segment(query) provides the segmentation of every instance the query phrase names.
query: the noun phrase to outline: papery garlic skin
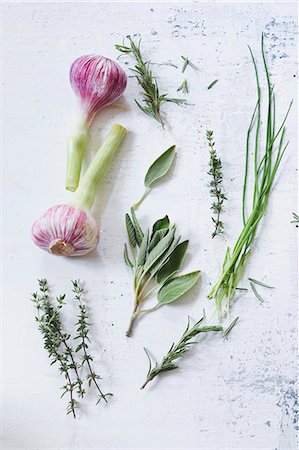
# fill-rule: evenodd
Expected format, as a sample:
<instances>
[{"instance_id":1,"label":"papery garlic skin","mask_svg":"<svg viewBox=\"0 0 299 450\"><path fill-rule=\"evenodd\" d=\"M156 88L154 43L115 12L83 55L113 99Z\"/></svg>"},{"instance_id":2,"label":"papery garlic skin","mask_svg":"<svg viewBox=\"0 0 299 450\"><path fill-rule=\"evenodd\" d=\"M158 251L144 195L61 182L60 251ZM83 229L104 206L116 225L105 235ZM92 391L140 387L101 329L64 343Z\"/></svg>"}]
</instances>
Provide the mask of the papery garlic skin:
<instances>
[{"instance_id":1,"label":"papery garlic skin","mask_svg":"<svg viewBox=\"0 0 299 450\"><path fill-rule=\"evenodd\" d=\"M34 223L32 227L32 238L35 244L44 250L54 255L69 256L81 256L86 254L93 250L97 245L99 241L99 230L97 222L91 214L79 208L70 205L63 204L54 206L49 209L38 219Z\"/></svg>"},{"instance_id":2,"label":"papery garlic skin","mask_svg":"<svg viewBox=\"0 0 299 450\"><path fill-rule=\"evenodd\" d=\"M70 71L70 82L73 89L76 94L80 99L84 117L89 124L97 112L104 107L113 103L119 99L125 90L127 83L127 76L123 69L115 62L105 57L96 55L85 55L76 59L72 65Z\"/></svg>"}]
</instances>

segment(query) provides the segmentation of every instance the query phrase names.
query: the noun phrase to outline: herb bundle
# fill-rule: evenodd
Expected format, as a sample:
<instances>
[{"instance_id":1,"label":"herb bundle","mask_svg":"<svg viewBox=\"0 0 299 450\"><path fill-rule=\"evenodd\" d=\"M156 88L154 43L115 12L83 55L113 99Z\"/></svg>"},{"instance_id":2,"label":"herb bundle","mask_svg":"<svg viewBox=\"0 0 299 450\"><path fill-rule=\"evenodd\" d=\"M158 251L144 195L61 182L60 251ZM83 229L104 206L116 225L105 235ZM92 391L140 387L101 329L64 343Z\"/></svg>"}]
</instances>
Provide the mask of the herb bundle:
<instances>
[{"instance_id":1,"label":"herb bundle","mask_svg":"<svg viewBox=\"0 0 299 450\"><path fill-rule=\"evenodd\" d=\"M251 254L252 246L257 230L258 225L266 210L272 186L278 169L288 144L284 144L285 128L285 123L291 107L291 103L285 116L277 131L275 125L275 113L274 86L271 86L268 68L265 55L264 46L264 38L262 34L261 49L264 69L266 77L267 89L268 97L267 102L266 133L266 140L263 146L263 153L260 155L261 138L260 140L261 116L261 98L262 90L260 84L258 71L256 62L250 47L249 48L254 68L257 88L257 101L247 133L246 147L245 168L242 203L243 228L238 238L232 251L228 248L223 262L221 275L209 294L209 298L214 298L220 319L222 315L222 303L226 299L226 312L229 311L231 301L234 296L243 272L246 261ZM250 214L246 216L246 203L247 183L249 164L249 150L250 138L254 131L254 143L253 170L254 178L252 200L252 205Z\"/></svg>"},{"instance_id":2,"label":"herb bundle","mask_svg":"<svg viewBox=\"0 0 299 450\"><path fill-rule=\"evenodd\" d=\"M211 209L216 216L216 218L211 217L214 224L214 230L212 234L212 238L216 237L215 236L223 234L224 228L223 222L220 220L220 216L223 211L223 202L227 199L222 190L222 182L223 178L222 173L222 166L220 158L217 155L215 148L215 144L213 140L213 131L207 129L206 134L208 142L210 154L210 161L209 163L210 169L208 173L212 178L209 184L211 197L217 199L212 204Z\"/></svg>"},{"instance_id":3,"label":"herb bundle","mask_svg":"<svg viewBox=\"0 0 299 450\"><path fill-rule=\"evenodd\" d=\"M98 385L96 380L100 378L92 369L91 362L93 359L88 352L88 346L87 342L90 342L88 316L86 307L82 302L81 297L83 290L80 285L79 281L73 281L73 290L76 299L79 303L79 312L77 326L77 334L74 339L81 339L76 349L74 350L71 343L73 336L64 330L61 317L61 310L65 302L65 294L56 297L56 303L50 299L47 280L41 278L38 282L39 286L39 292L32 293L32 300L37 312L35 319L38 324L38 328L42 335L45 349L48 353L52 365L57 363L59 367L59 372L63 375L66 380L66 384L62 388L62 397L67 394L69 395L69 401L67 407L67 414L72 413L73 417L76 418L76 409L78 405L75 395L79 398L83 398L86 392L84 385L84 380L78 372L82 373L83 364L87 364L89 372L87 378L89 386L94 383L99 391L100 397L97 403L102 399L107 400L106 398L112 394L103 394ZM82 363L78 362L78 356L81 352Z\"/></svg>"},{"instance_id":4,"label":"herb bundle","mask_svg":"<svg viewBox=\"0 0 299 450\"><path fill-rule=\"evenodd\" d=\"M135 101L140 110L146 114L159 122L164 129L164 122L160 111L162 103L171 102L180 105L186 101L183 99L168 97L168 94L161 94L155 77L153 76L151 68L151 62L145 60L141 52L141 38L137 44L130 36L128 36L128 45L115 45L115 47L121 54L125 55L132 54L134 57L136 62L134 68L132 70L135 74L137 80L143 91L143 102L145 106L142 106L136 99Z\"/></svg>"},{"instance_id":5,"label":"herb bundle","mask_svg":"<svg viewBox=\"0 0 299 450\"><path fill-rule=\"evenodd\" d=\"M127 244L125 244L124 257L125 262L132 271L133 275L134 301L134 307L129 326L126 335L130 337L134 322L139 315L151 312L166 304L172 303L177 300L194 286L198 280L200 272L196 271L187 274L176 276L174 275L181 269L188 246L188 241L180 242L180 236L176 237L176 226L170 224L168 216L158 220L154 224L152 228L151 235L148 230L144 233L137 219L134 208L131 208L131 215L126 214L126 227L129 241L130 255ZM157 298L158 302L155 306L147 309L143 309L144 302L158 289Z\"/></svg>"},{"instance_id":6,"label":"herb bundle","mask_svg":"<svg viewBox=\"0 0 299 450\"><path fill-rule=\"evenodd\" d=\"M152 367L152 361L148 351L144 349L149 360L149 368L146 379L144 383L141 387L142 389L159 374L173 370L179 367L176 363L176 360L180 358L189 351L191 345L195 343L192 339L196 336L201 333L205 333L214 331L218 332L223 330L222 326L216 325L206 326L202 326L205 319L205 314L202 318L191 327L190 326L190 319L188 318L187 326L180 340L176 344L172 344L167 354L162 359L161 363L157 363Z\"/></svg>"}]
</instances>

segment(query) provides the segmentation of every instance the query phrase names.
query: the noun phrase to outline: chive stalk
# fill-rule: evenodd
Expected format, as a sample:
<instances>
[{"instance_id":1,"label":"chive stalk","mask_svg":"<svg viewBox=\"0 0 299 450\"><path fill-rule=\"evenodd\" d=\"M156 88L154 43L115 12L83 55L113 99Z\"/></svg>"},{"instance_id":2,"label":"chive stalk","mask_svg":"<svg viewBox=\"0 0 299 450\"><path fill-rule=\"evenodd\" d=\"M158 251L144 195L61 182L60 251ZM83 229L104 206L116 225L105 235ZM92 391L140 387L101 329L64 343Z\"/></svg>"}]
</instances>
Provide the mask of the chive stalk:
<instances>
[{"instance_id":1,"label":"chive stalk","mask_svg":"<svg viewBox=\"0 0 299 450\"><path fill-rule=\"evenodd\" d=\"M207 297L214 299L216 303L216 307L220 320L222 316L222 303L226 299L226 308L228 313L230 307L230 303L235 294L239 282L242 276L245 266L246 261L250 255L252 250L252 246L256 233L258 225L266 210L272 186L278 169L288 144L284 144L285 128L285 123L292 104L291 102L286 114L279 128L275 132L275 108L274 87L271 86L269 74L264 48L264 37L262 34L261 46L263 65L266 77L267 91L267 116L265 121L261 117L261 90L258 71L256 62L250 47L249 48L254 68L257 90L257 101L247 133L245 159L245 169L242 199L242 206L243 228L231 253L228 248L222 268L222 272L217 282ZM246 217L246 205L249 163L249 146L252 133L254 133L253 171L254 177L251 212ZM260 131L262 122L266 123L266 137L263 154L261 156L259 151L261 146Z\"/></svg>"},{"instance_id":2,"label":"chive stalk","mask_svg":"<svg viewBox=\"0 0 299 450\"><path fill-rule=\"evenodd\" d=\"M126 134L126 129L120 125L116 124L111 129L106 138L100 147L93 160L84 175L74 195L73 205L81 209L89 211L93 205L97 191L98 186L102 179L115 156Z\"/></svg>"}]
</instances>

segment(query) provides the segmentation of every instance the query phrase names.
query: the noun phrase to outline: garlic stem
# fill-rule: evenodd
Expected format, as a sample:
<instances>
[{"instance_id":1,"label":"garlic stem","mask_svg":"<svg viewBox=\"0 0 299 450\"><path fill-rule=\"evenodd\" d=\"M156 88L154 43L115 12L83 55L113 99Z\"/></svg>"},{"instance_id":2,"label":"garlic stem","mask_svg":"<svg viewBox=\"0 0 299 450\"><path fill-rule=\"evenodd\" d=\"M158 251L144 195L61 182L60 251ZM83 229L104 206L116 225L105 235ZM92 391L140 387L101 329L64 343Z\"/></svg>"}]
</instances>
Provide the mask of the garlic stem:
<instances>
[{"instance_id":1,"label":"garlic stem","mask_svg":"<svg viewBox=\"0 0 299 450\"><path fill-rule=\"evenodd\" d=\"M102 144L84 175L74 196L72 204L77 207L88 211L90 210L94 202L98 186L115 156L123 140L126 133L126 129L120 125L116 124L111 129L106 138Z\"/></svg>"},{"instance_id":2,"label":"garlic stem","mask_svg":"<svg viewBox=\"0 0 299 450\"><path fill-rule=\"evenodd\" d=\"M89 123L85 120L80 120L72 135L70 137L68 143L67 163L66 184L66 189L74 192L77 188L79 183L82 164L83 157L86 149L88 137L88 133Z\"/></svg>"}]
</instances>

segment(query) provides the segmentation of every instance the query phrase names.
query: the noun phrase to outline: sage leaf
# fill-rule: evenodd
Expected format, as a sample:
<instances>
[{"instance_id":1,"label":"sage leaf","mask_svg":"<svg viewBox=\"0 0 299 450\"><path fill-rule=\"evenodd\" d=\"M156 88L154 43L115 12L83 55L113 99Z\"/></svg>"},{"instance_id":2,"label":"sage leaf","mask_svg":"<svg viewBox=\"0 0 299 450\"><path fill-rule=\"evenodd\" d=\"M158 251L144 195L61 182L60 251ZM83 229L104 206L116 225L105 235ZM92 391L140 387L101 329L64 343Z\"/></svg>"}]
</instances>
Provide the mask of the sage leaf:
<instances>
[{"instance_id":1,"label":"sage leaf","mask_svg":"<svg viewBox=\"0 0 299 450\"><path fill-rule=\"evenodd\" d=\"M126 245L125 243L124 250L124 260L126 264L128 267L133 268L133 264L130 259L128 253L127 243Z\"/></svg>"},{"instance_id":2,"label":"sage leaf","mask_svg":"<svg viewBox=\"0 0 299 450\"><path fill-rule=\"evenodd\" d=\"M144 266L144 273L148 272L159 259L167 250L171 244L173 240L175 232L175 226L172 226L168 233L152 250L148 255L146 262Z\"/></svg>"},{"instance_id":3,"label":"sage leaf","mask_svg":"<svg viewBox=\"0 0 299 450\"><path fill-rule=\"evenodd\" d=\"M190 273L176 277L171 280L162 286L158 293L158 302L163 305L170 303L175 301L182 296L187 292L195 285L199 278L200 271L195 271Z\"/></svg>"},{"instance_id":4,"label":"sage leaf","mask_svg":"<svg viewBox=\"0 0 299 450\"><path fill-rule=\"evenodd\" d=\"M137 242L135 230L134 226L130 217L129 214L126 214L125 216L125 220L126 228L128 236L129 241L133 248L134 246L135 248Z\"/></svg>"},{"instance_id":5,"label":"sage leaf","mask_svg":"<svg viewBox=\"0 0 299 450\"><path fill-rule=\"evenodd\" d=\"M157 230L150 241L149 247L149 251L151 251L157 244L161 239L165 237L168 232L168 229L160 229L162 230Z\"/></svg>"},{"instance_id":6,"label":"sage leaf","mask_svg":"<svg viewBox=\"0 0 299 450\"><path fill-rule=\"evenodd\" d=\"M169 170L173 162L175 154L175 145L164 152L161 156L157 158L147 171L144 182L146 188L152 187L153 183L163 177Z\"/></svg>"},{"instance_id":7,"label":"sage leaf","mask_svg":"<svg viewBox=\"0 0 299 450\"><path fill-rule=\"evenodd\" d=\"M173 240L173 241L166 252L162 255L152 267L151 270L151 275L154 276L155 276L160 269L167 263L172 253L177 246L180 240L181 236L179 236L179 237Z\"/></svg>"},{"instance_id":8,"label":"sage leaf","mask_svg":"<svg viewBox=\"0 0 299 450\"><path fill-rule=\"evenodd\" d=\"M139 266L143 266L145 262L147 254L148 247L149 231L147 231L147 232L144 236L141 243L138 257L137 264Z\"/></svg>"},{"instance_id":9,"label":"sage leaf","mask_svg":"<svg viewBox=\"0 0 299 450\"><path fill-rule=\"evenodd\" d=\"M136 239L138 246L140 246L144 236L144 234L140 226L135 213L135 209L133 208L131 208L131 212L132 222L135 232Z\"/></svg>"},{"instance_id":10,"label":"sage leaf","mask_svg":"<svg viewBox=\"0 0 299 450\"><path fill-rule=\"evenodd\" d=\"M156 231L164 229L169 229L170 222L168 217L167 215L161 219L157 220L154 224L152 230L152 237Z\"/></svg>"},{"instance_id":11,"label":"sage leaf","mask_svg":"<svg viewBox=\"0 0 299 450\"><path fill-rule=\"evenodd\" d=\"M189 241L187 240L179 244L173 251L169 257L168 261L161 267L157 274L157 281L159 284L161 283L180 270L188 247Z\"/></svg>"}]
</instances>

